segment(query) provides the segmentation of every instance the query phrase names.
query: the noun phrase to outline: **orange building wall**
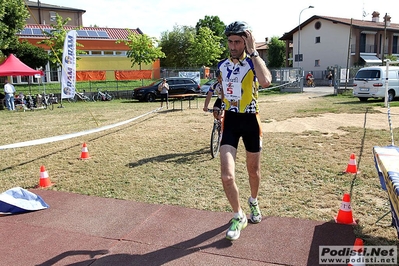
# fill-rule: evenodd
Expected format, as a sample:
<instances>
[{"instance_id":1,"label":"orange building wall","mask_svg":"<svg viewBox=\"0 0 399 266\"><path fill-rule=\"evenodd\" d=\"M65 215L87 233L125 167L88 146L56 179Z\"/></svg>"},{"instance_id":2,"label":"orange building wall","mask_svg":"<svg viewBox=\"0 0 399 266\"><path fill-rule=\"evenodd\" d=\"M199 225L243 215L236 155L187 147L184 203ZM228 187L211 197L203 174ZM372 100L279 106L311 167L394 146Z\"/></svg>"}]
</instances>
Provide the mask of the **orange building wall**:
<instances>
[{"instance_id":1,"label":"orange building wall","mask_svg":"<svg viewBox=\"0 0 399 266\"><path fill-rule=\"evenodd\" d=\"M130 59L125 56L120 56L80 55L80 59L77 62L77 71L106 71L106 80L115 80L115 70L119 70L140 71L140 66L135 64L132 68ZM129 49L124 43L116 44L114 39L113 41L107 40L78 40L78 42L84 46L82 47L77 47L78 50L87 51L125 51ZM152 64L145 64L141 65L141 69L144 72L150 70L152 71L152 78L156 79L160 78L160 60L158 59ZM48 51L50 47L37 43L43 39L39 39L29 38L25 39L21 38L20 41L25 40L34 45L42 48Z\"/></svg>"}]
</instances>

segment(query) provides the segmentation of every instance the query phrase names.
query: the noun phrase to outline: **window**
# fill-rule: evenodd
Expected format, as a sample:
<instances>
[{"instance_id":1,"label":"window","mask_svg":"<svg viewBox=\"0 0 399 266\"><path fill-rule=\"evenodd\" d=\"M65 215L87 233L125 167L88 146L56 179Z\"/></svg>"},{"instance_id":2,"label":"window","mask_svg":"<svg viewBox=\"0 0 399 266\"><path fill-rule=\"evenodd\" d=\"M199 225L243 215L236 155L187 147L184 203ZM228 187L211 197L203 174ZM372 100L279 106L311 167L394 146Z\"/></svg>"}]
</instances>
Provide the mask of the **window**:
<instances>
[{"instance_id":1,"label":"window","mask_svg":"<svg viewBox=\"0 0 399 266\"><path fill-rule=\"evenodd\" d=\"M315 67L320 67L320 60L315 60Z\"/></svg>"},{"instance_id":2,"label":"window","mask_svg":"<svg viewBox=\"0 0 399 266\"><path fill-rule=\"evenodd\" d=\"M123 56L127 55L127 51L117 51L116 50L115 55L119 55Z\"/></svg>"},{"instance_id":3,"label":"window","mask_svg":"<svg viewBox=\"0 0 399 266\"><path fill-rule=\"evenodd\" d=\"M321 22L319 21L318 20L315 24L315 29L318 30L321 28Z\"/></svg>"},{"instance_id":4,"label":"window","mask_svg":"<svg viewBox=\"0 0 399 266\"><path fill-rule=\"evenodd\" d=\"M320 43L321 37L319 36L315 38L315 43Z\"/></svg>"},{"instance_id":5,"label":"window","mask_svg":"<svg viewBox=\"0 0 399 266\"><path fill-rule=\"evenodd\" d=\"M56 20L56 12L52 11L49 12L50 18L50 20L51 22L55 22Z\"/></svg>"}]
</instances>

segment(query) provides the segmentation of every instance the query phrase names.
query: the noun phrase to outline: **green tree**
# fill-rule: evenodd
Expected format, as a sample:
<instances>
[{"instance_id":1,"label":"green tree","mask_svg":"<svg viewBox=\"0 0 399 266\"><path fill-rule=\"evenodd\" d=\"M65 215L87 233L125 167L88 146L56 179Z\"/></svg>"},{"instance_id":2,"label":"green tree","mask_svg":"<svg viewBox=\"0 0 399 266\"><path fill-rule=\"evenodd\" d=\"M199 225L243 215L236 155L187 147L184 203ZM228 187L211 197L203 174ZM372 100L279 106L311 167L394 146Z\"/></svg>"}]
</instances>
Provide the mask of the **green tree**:
<instances>
[{"instance_id":1,"label":"green tree","mask_svg":"<svg viewBox=\"0 0 399 266\"><path fill-rule=\"evenodd\" d=\"M220 19L218 16L205 16L205 18L198 21L196 25L196 33L199 34L199 32L200 28L204 27L208 27L214 34L216 36L223 37L224 35L225 25Z\"/></svg>"},{"instance_id":2,"label":"green tree","mask_svg":"<svg viewBox=\"0 0 399 266\"><path fill-rule=\"evenodd\" d=\"M188 52L189 52L191 45L194 41L196 35L195 32L195 28L187 26L181 26L175 25L172 32L165 31L161 33L160 45L162 46L162 50L166 55L165 59L161 59L161 67L173 67L175 68L180 67L192 67Z\"/></svg>"},{"instance_id":3,"label":"green tree","mask_svg":"<svg viewBox=\"0 0 399 266\"><path fill-rule=\"evenodd\" d=\"M26 20L29 16L28 11L25 6L25 1L21 0L1 0L0 3L0 50L2 51L10 47L10 45L15 45L18 41L17 33L23 30L26 24Z\"/></svg>"},{"instance_id":4,"label":"green tree","mask_svg":"<svg viewBox=\"0 0 399 266\"><path fill-rule=\"evenodd\" d=\"M388 59L392 61L397 61L398 58L395 56L391 54L389 55L385 55L385 59Z\"/></svg>"},{"instance_id":5,"label":"green tree","mask_svg":"<svg viewBox=\"0 0 399 266\"><path fill-rule=\"evenodd\" d=\"M53 64L60 66L62 65L62 59L64 43L67 34L67 30L63 27L71 20L68 16L65 20L60 15L56 14L56 24L51 24L52 28L53 28L50 32L44 31L45 39L37 43L39 44L43 44L47 45L50 49L49 56L49 61ZM76 55L85 54L85 52L80 50L76 49ZM83 45L79 43L75 43L77 47L83 47ZM77 60L81 59L77 55L76 59ZM80 28L75 28L78 29Z\"/></svg>"},{"instance_id":6,"label":"green tree","mask_svg":"<svg viewBox=\"0 0 399 266\"><path fill-rule=\"evenodd\" d=\"M30 67L34 69L41 68L39 67L45 68L45 65L48 63L49 59L48 53L42 48L38 47L36 47L25 40L20 43L13 45L8 49L7 48L4 52L5 55L13 54L17 56L20 60Z\"/></svg>"},{"instance_id":7,"label":"green tree","mask_svg":"<svg viewBox=\"0 0 399 266\"><path fill-rule=\"evenodd\" d=\"M285 42L278 39L280 38L275 36L271 38L271 40L268 45L268 67L273 67L277 68L282 67L284 66L285 58Z\"/></svg>"},{"instance_id":8,"label":"green tree","mask_svg":"<svg viewBox=\"0 0 399 266\"><path fill-rule=\"evenodd\" d=\"M124 42L130 49L127 53L127 57L131 59L132 67L137 64L141 67L142 63L148 64L152 63L156 60L165 57L165 55L162 51L161 47L157 46L158 42L156 38L147 36L146 34L137 34L132 32L128 29L129 33L126 40L119 40L115 43L119 43Z\"/></svg>"},{"instance_id":9,"label":"green tree","mask_svg":"<svg viewBox=\"0 0 399 266\"><path fill-rule=\"evenodd\" d=\"M223 47L220 46L220 41L223 37L215 36L214 33L207 27L200 27L198 32L190 46L189 51L189 57L192 65L196 67L206 65L204 66L215 65L219 61L220 57L223 52Z\"/></svg>"},{"instance_id":10,"label":"green tree","mask_svg":"<svg viewBox=\"0 0 399 266\"><path fill-rule=\"evenodd\" d=\"M202 27L207 27L212 31L215 36L221 37L220 41L220 45L223 49L223 54L222 52L221 58L224 58L229 56L229 52L227 42L227 38L224 34L224 31L226 27L225 23L222 22L218 16L205 16L204 19L201 19L197 22L196 27L196 31L198 35L199 33L199 29Z\"/></svg>"}]
</instances>

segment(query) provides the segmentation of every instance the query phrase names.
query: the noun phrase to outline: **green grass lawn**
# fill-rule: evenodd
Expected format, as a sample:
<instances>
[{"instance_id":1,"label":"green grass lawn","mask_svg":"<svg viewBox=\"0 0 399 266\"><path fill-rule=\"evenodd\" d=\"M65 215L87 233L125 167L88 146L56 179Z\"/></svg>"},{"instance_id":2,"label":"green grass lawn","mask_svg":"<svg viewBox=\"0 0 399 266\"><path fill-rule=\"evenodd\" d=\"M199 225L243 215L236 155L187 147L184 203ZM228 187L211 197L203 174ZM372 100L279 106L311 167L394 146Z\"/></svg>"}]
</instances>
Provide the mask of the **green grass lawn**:
<instances>
[{"instance_id":1,"label":"green grass lawn","mask_svg":"<svg viewBox=\"0 0 399 266\"><path fill-rule=\"evenodd\" d=\"M204 98L199 98L199 108L187 109L187 102L184 110L164 110L152 112L160 106L160 102L146 103L130 100L116 100L108 102L90 102L64 103L62 108L21 112L0 111L1 129L0 146L10 144L89 130L125 121L146 113L150 114L121 126L65 140L19 148L1 150L0 174L0 192L13 187L33 188L38 184L40 166L44 164L54 185L48 189L82 194L159 204L166 204L213 211L231 211L221 186L219 159L211 159L209 144L213 119L211 114L202 112ZM299 133L285 132L269 132L264 135L262 158L262 180L259 198L262 212L266 216L279 216L324 221L331 221L337 214L344 193L352 191L352 207L355 219L360 223L354 228L356 235L365 239L366 243L376 245L398 244L396 232L390 225L390 218L386 217L376 224L377 219L390 209L387 193L381 189L373 160L372 147L388 145L390 141L390 130L380 130L358 127L341 127L346 134L329 134L317 131L307 131ZM368 114L377 113L383 102L379 101L362 102L348 95L307 98L295 102L288 99L301 96L294 94L282 94L270 91L260 95L261 121L267 126L274 121L283 121L293 118L310 118L326 113ZM246 208L245 200L249 192L244 149L240 142L236 165L237 181L243 200L242 204ZM342 173L346 168L351 152L357 153L360 173L356 177ZM83 142L87 144L91 159L79 160ZM393 113L399 113L395 102L391 104ZM398 129L395 124L393 134L397 140Z\"/></svg>"}]
</instances>

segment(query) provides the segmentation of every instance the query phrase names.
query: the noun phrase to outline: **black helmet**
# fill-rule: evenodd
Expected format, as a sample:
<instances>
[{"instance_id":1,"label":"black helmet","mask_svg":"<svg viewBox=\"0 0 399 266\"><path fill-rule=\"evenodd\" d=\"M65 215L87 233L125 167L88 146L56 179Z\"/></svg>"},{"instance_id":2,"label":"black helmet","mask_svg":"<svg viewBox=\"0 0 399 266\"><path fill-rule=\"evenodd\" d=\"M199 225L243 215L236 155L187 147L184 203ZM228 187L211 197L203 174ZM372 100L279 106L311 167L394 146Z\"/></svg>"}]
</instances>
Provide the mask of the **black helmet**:
<instances>
[{"instance_id":1,"label":"black helmet","mask_svg":"<svg viewBox=\"0 0 399 266\"><path fill-rule=\"evenodd\" d=\"M221 72L218 68L215 73L215 77L219 77L221 74Z\"/></svg>"},{"instance_id":2,"label":"black helmet","mask_svg":"<svg viewBox=\"0 0 399 266\"><path fill-rule=\"evenodd\" d=\"M227 26L224 32L224 33L227 37L231 35L237 35L244 36L246 35L245 31L250 29L247 23L243 21L236 21Z\"/></svg>"}]
</instances>

